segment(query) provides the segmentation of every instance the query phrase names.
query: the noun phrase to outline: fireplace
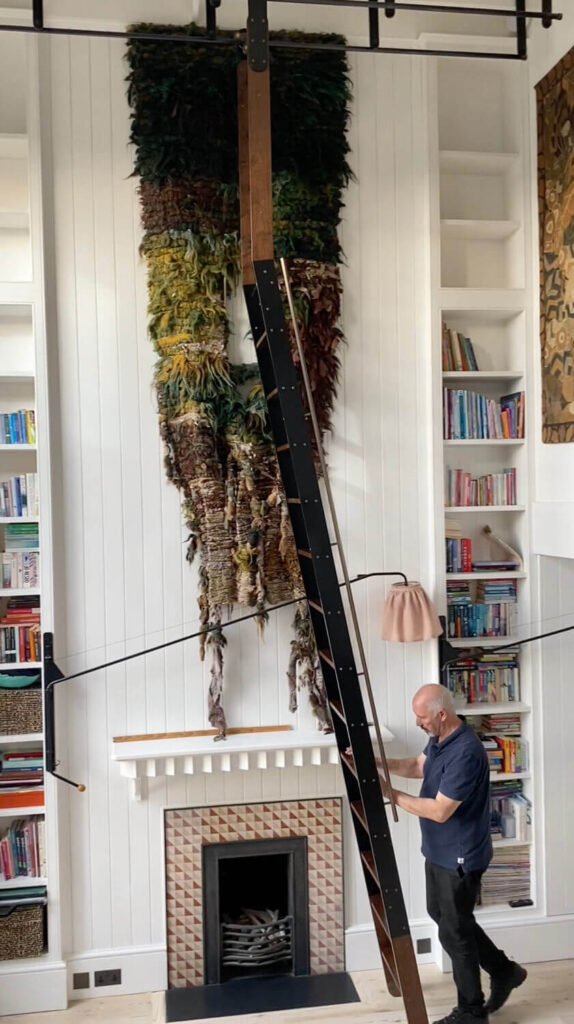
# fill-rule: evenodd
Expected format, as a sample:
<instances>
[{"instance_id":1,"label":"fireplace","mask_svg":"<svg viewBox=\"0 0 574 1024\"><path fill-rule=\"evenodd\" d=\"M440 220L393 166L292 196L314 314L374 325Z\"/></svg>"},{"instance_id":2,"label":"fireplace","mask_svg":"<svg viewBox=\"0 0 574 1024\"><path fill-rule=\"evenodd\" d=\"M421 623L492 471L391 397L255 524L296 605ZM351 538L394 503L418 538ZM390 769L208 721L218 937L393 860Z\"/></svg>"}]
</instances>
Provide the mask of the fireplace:
<instances>
[{"instance_id":1,"label":"fireplace","mask_svg":"<svg viewBox=\"0 0 574 1024\"><path fill-rule=\"evenodd\" d=\"M341 972L345 970L342 835L342 810L340 798L324 797L317 799L165 809L166 918L169 988L183 988L271 974L316 975ZM242 918L242 910L269 911L274 919L266 931L257 932L258 919ZM266 938L282 958L265 964L264 942ZM232 926L246 921L252 921L256 931L234 932ZM261 954L259 963L249 959L251 953ZM227 953L222 955L223 934ZM291 954L283 945L291 942ZM239 951L240 957L227 955Z\"/></svg>"},{"instance_id":2,"label":"fireplace","mask_svg":"<svg viewBox=\"0 0 574 1024\"><path fill-rule=\"evenodd\" d=\"M307 868L307 840L303 837L278 839L265 839L205 845L202 850L205 984L213 984L228 981L234 978L282 974L310 974Z\"/></svg>"}]
</instances>

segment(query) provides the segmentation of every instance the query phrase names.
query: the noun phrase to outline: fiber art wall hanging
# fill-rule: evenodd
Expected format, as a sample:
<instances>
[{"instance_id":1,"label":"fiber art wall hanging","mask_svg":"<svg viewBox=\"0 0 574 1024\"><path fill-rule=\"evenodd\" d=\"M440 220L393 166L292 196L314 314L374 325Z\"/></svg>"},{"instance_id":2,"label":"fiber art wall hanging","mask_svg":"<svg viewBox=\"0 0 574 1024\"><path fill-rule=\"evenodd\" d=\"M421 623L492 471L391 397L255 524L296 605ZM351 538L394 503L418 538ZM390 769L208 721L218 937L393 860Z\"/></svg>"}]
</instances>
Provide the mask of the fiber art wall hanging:
<instances>
[{"instance_id":1,"label":"fiber art wall hanging","mask_svg":"<svg viewBox=\"0 0 574 1024\"><path fill-rule=\"evenodd\" d=\"M542 440L546 443L574 442L574 48L537 84L539 226L540 230L540 328L542 363Z\"/></svg>"},{"instance_id":2,"label":"fiber art wall hanging","mask_svg":"<svg viewBox=\"0 0 574 1024\"><path fill-rule=\"evenodd\" d=\"M144 237L141 249L147 265L149 333L157 354L155 384L167 475L180 491L189 538L186 558L199 561L199 604L201 625L218 625L234 604L257 609L259 630L265 625L266 607L304 594L257 364L231 363L227 349L232 330L226 302L240 280L237 124L237 66L242 56L234 46L169 45L154 41L129 40L128 96L132 111L131 139L135 146ZM345 188L352 173L346 160L350 93L345 53L280 49L272 52L271 75L274 240L276 257L288 257L292 290L321 429L329 429L339 371L341 254L337 231ZM298 689L304 686L322 729L331 728L314 640L305 604L297 605L288 669L289 707L296 710ZM223 704L223 630L208 632L200 653L212 648L208 719L223 737L227 726ZM137 31L173 32L173 26L136 25ZM206 31L192 23L185 31L196 36ZM275 35L296 39L303 34L282 32ZM340 36L311 37L340 42Z\"/></svg>"}]
</instances>

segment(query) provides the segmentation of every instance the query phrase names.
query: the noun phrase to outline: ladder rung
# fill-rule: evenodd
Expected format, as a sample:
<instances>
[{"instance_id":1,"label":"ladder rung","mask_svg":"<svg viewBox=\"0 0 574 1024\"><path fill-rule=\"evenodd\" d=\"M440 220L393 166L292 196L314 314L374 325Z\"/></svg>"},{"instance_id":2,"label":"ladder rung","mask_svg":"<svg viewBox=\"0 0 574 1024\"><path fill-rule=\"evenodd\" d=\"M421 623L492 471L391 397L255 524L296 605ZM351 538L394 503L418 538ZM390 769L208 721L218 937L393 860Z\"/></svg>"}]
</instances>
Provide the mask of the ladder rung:
<instances>
[{"instance_id":1,"label":"ladder rung","mask_svg":"<svg viewBox=\"0 0 574 1024\"><path fill-rule=\"evenodd\" d=\"M358 781L358 775L354 763L352 756L348 755L345 752L341 752L340 755L341 762L350 770Z\"/></svg>"},{"instance_id":2,"label":"ladder rung","mask_svg":"<svg viewBox=\"0 0 574 1024\"><path fill-rule=\"evenodd\" d=\"M329 652L321 649L319 649L318 652L320 658L326 663L330 665L334 670L335 664Z\"/></svg>"},{"instance_id":3,"label":"ladder rung","mask_svg":"<svg viewBox=\"0 0 574 1024\"><path fill-rule=\"evenodd\" d=\"M377 894L370 896L371 910L379 925L377 933L381 955L395 983L400 991L401 989L400 981L398 977L397 967L393 944L387 928L386 917L381 896Z\"/></svg>"},{"instance_id":4,"label":"ladder rung","mask_svg":"<svg viewBox=\"0 0 574 1024\"><path fill-rule=\"evenodd\" d=\"M300 505L301 503L301 499L299 498L287 498L287 503L290 504L296 504Z\"/></svg>"},{"instance_id":5,"label":"ladder rung","mask_svg":"<svg viewBox=\"0 0 574 1024\"><path fill-rule=\"evenodd\" d=\"M291 446L287 443L281 445L276 447L276 452L279 453L288 450Z\"/></svg>"},{"instance_id":6,"label":"ladder rung","mask_svg":"<svg viewBox=\"0 0 574 1024\"><path fill-rule=\"evenodd\" d=\"M379 887L380 887L380 883L378 877L374 860L374 856L370 850L366 851L361 851L361 857L364 864Z\"/></svg>"},{"instance_id":7,"label":"ladder rung","mask_svg":"<svg viewBox=\"0 0 574 1024\"><path fill-rule=\"evenodd\" d=\"M356 817L360 822L364 829L368 832L368 826L366 817L364 807L360 800L350 802L351 808Z\"/></svg>"},{"instance_id":8,"label":"ladder rung","mask_svg":"<svg viewBox=\"0 0 574 1024\"><path fill-rule=\"evenodd\" d=\"M264 331L262 335L260 336L255 345L256 349L260 349L259 348L267 338L267 331Z\"/></svg>"},{"instance_id":9,"label":"ladder rung","mask_svg":"<svg viewBox=\"0 0 574 1024\"><path fill-rule=\"evenodd\" d=\"M317 611L322 614L324 614L322 606L316 602L308 598L308 604Z\"/></svg>"},{"instance_id":10,"label":"ladder rung","mask_svg":"<svg viewBox=\"0 0 574 1024\"><path fill-rule=\"evenodd\" d=\"M312 555L310 551L306 549L302 549L298 548L297 552L300 556L312 559Z\"/></svg>"},{"instance_id":11,"label":"ladder rung","mask_svg":"<svg viewBox=\"0 0 574 1024\"><path fill-rule=\"evenodd\" d=\"M274 388L272 391L267 394L266 395L266 400L268 401L278 395L278 388Z\"/></svg>"},{"instance_id":12,"label":"ladder rung","mask_svg":"<svg viewBox=\"0 0 574 1024\"><path fill-rule=\"evenodd\" d=\"M339 701L329 701L329 705L342 721L346 724L346 720L342 705Z\"/></svg>"}]
</instances>

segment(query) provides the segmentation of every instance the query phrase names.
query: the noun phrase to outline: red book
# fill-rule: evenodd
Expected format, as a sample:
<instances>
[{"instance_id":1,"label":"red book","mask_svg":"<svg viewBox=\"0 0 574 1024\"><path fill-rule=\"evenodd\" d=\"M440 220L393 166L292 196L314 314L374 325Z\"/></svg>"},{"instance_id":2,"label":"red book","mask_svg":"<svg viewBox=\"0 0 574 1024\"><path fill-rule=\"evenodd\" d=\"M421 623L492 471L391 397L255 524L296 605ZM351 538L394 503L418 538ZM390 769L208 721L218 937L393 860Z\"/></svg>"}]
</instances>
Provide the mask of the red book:
<instances>
[{"instance_id":1,"label":"red book","mask_svg":"<svg viewBox=\"0 0 574 1024\"><path fill-rule=\"evenodd\" d=\"M461 543L461 548L462 572L467 573L472 572L472 543L470 538L462 538Z\"/></svg>"},{"instance_id":2,"label":"red book","mask_svg":"<svg viewBox=\"0 0 574 1024\"><path fill-rule=\"evenodd\" d=\"M36 806L43 807L44 803L44 792L43 788L38 788L34 789L26 789L8 793L4 793L0 792L0 808L29 807Z\"/></svg>"}]
</instances>

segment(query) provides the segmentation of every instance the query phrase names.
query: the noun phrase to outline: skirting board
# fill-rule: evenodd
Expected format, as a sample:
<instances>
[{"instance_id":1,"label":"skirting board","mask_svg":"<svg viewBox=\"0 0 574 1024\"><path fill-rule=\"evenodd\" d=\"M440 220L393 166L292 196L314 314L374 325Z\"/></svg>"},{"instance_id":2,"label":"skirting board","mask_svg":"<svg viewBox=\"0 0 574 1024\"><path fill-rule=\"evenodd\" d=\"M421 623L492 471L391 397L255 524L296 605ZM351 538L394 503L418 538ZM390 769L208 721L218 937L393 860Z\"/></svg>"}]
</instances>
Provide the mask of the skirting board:
<instances>
[{"instance_id":1,"label":"skirting board","mask_svg":"<svg viewBox=\"0 0 574 1024\"><path fill-rule=\"evenodd\" d=\"M132 947L87 951L82 954L70 956L67 963L68 985L68 998L76 1000L145 992L161 991L167 989L167 952L165 944L154 946ZM94 987L94 971L121 969L121 985ZM73 974L89 972L90 988L73 990Z\"/></svg>"},{"instance_id":2,"label":"skirting board","mask_svg":"<svg viewBox=\"0 0 574 1024\"><path fill-rule=\"evenodd\" d=\"M526 916L521 918L520 923L511 924L490 919L479 919L481 925L496 945L503 949L511 958L520 963L533 963L574 958L574 915L551 918L528 918L525 911L519 911ZM443 971L447 972L451 970L450 959L441 951L437 962Z\"/></svg>"},{"instance_id":3,"label":"skirting board","mask_svg":"<svg viewBox=\"0 0 574 1024\"><path fill-rule=\"evenodd\" d=\"M66 978L66 963L58 961L30 967L31 960L20 966L16 960L12 964L8 961L3 962L0 977L0 1016L66 1009L67 1005Z\"/></svg>"},{"instance_id":4,"label":"skirting board","mask_svg":"<svg viewBox=\"0 0 574 1024\"><path fill-rule=\"evenodd\" d=\"M381 958L373 924L365 924L353 926L347 929L345 935L346 970L350 972L356 971L377 969L381 968ZM431 939L431 953L417 954L416 958L419 965L426 964L439 963L441 950L438 941L437 928L429 918L409 922L415 948L418 939Z\"/></svg>"}]
</instances>

